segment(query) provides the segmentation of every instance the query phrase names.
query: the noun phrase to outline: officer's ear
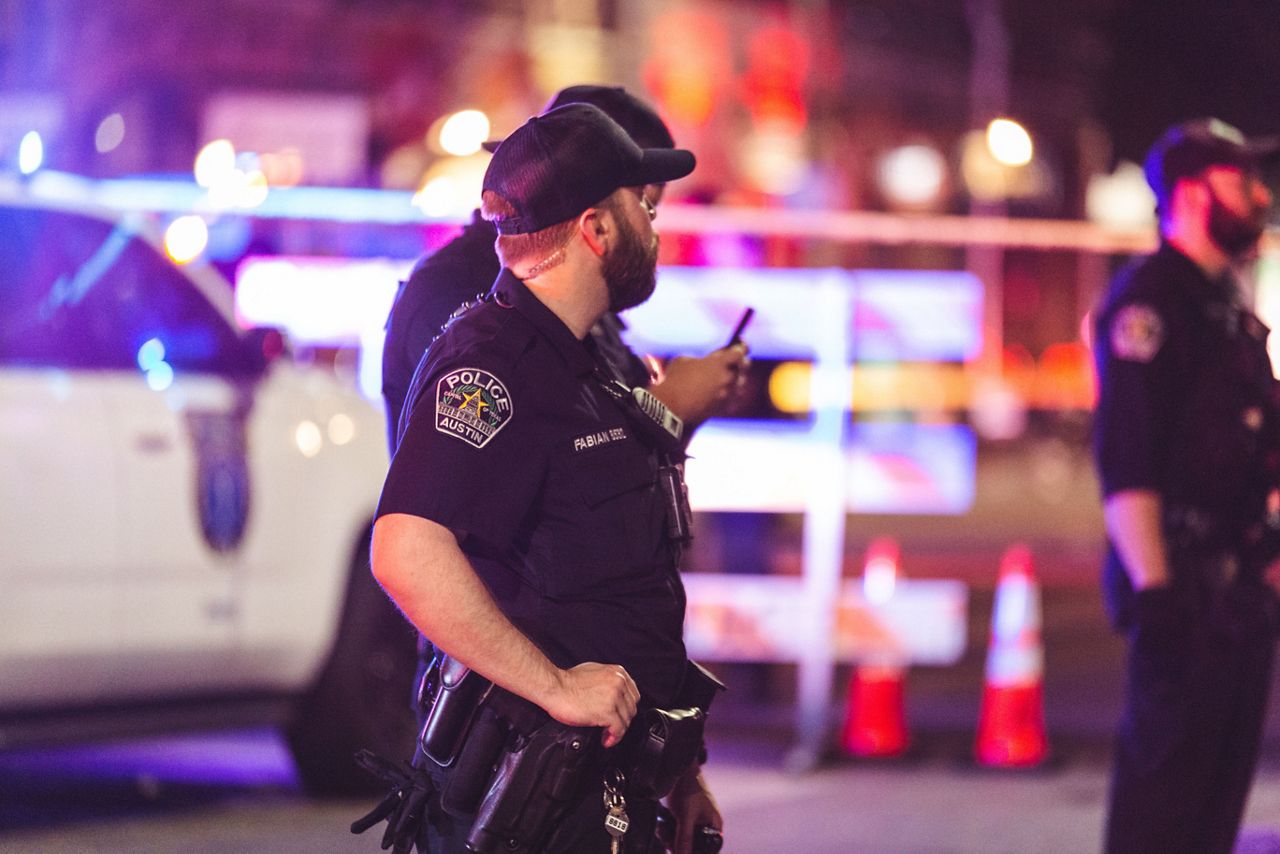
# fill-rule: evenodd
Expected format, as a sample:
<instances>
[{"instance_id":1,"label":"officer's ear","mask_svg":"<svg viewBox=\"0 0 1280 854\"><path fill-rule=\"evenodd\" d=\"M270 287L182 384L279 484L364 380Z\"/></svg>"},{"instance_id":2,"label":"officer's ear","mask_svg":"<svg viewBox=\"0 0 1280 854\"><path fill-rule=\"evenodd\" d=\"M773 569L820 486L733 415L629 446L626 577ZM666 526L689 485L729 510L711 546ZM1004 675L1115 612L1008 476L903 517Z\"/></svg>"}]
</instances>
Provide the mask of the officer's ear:
<instances>
[{"instance_id":1,"label":"officer's ear","mask_svg":"<svg viewBox=\"0 0 1280 854\"><path fill-rule=\"evenodd\" d=\"M1171 190L1166 204L1167 210L1162 216L1162 220L1176 221L1190 214L1207 208L1210 200L1210 190L1203 176L1191 176L1178 179Z\"/></svg>"},{"instance_id":2,"label":"officer's ear","mask_svg":"<svg viewBox=\"0 0 1280 854\"><path fill-rule=\"evenodd\" d=\"M595 207L585 211L579 216L577 224L580 233L591 250L598 256L602 257L606 252L614 225L607 215L607 208Z\"/></svg>"}]
</instances>

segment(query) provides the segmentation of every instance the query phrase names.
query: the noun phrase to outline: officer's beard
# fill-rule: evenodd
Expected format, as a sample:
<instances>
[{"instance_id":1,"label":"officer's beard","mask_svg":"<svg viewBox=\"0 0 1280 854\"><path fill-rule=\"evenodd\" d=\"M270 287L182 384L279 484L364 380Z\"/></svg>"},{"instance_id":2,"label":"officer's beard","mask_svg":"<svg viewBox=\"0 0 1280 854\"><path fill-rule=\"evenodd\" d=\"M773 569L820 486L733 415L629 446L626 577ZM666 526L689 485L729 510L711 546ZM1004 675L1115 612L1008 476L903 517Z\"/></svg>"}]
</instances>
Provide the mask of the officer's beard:
<instances>
[{"instance_id":1,"label":"officer's beard","mask_svg":"<svg viewBox=\"0 0 1280 854\"><path fill-rule=\"evenodd\" d=\"M1256 246L1264 230L1267 216L1267 209L1250 205L1250 216L1243 216L1231 210L1220 201L1216 193L1211 190L1211 201L1207 226L1209 237L1216 246L1232 258L1240 258Z\"/></svg>"},{"instance_id":2,"label":"officer's beard","mask_svg":"<svg viewBox=\"0 0 1280 854\"><path fill-rule=\"evenodd\" d=\"M615 313L639 305L649 298L656 286L656 267L658 251L658 240L655 234L650 245L646 247L638 230L622 216L617 216L619 239L615 247L605 255L601 266L609 297L609 310Z\"/></svg>"}]
</instances>

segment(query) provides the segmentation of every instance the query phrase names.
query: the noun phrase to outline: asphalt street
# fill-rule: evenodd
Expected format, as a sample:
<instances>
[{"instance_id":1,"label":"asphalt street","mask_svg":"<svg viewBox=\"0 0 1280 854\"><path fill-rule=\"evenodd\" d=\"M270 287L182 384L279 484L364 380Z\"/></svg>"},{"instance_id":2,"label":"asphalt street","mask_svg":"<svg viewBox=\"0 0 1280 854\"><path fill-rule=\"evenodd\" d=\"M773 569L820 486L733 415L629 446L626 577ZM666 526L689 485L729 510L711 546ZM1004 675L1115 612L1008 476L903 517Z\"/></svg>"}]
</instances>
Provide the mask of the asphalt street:
<instances>
[{"instance_id":1,"label":"asphalt street","mask_svg":"<svg viewBox=\"0 0 1280 854\"><path fill-rule=\"evenodd\" d=\"M1111 729L1120 705L1122 645L1107 629L1091 585L1057 585L1044 591L1045 712L1052 755L1043 767L1028 772L979 770L970 758L982 693L983 663L992 592L975 589L971 602L971 638L966 656L952 667L912 669L907 676L906 707L912 744L906 758L888 762L859 762L843 757L835 744L819 768L803 775L786 770L793 735L789 695L795 677L788 667L719 666L732 688L711 719L708 776L726 817L728 854L869 852L873 854L980 854L1097 851L1102 825ZM377 852L379 835L350 836L347 825L371 806L371 800L315 801L303 795L287 752L273 730L249 730L50 749L0 752L0 852ZM1274 696L1266 753L1249 807L1240 854L1280 853L1280 706ZM833 734L843 714L843 696L836 696L830 710Z\"/></svg>"}]
</instances>

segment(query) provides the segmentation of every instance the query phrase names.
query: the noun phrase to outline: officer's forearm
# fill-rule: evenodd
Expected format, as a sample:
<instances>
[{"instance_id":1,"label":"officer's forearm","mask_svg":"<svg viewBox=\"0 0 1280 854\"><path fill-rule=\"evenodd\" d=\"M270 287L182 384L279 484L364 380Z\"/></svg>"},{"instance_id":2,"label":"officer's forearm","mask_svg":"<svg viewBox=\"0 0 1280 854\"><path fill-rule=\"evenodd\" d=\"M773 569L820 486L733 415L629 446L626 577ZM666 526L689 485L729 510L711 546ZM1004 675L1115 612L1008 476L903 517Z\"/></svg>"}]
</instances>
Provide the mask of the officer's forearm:
<instances>
[{"instance_id":1,"label":"officer's forearm","mask_svg":"<svg viewBox=\"0 0 1280 854\"><path fill-rule=\"evenodd\" d=\"M1104 517L1108 535L1118 551L1135 589L1139 590L1169 583L1169 573L1161 523L1162 507L1160 496L1152 490L1125 490L1109 495L1104 504Z\"/></svg>"},{"instance_id":2,"label":"officer's forearm","mask_svg":"<svg viewBox=\"0 0 1280 854\"><path fill-rule=\"evenodd\" d=\"M439 648L487 678L545 708L550 697L560 689L561 671L522 633L502 613L461 550L453 533L436 522L406 514L391 514L378 519L373 533L372 564L374 576L409 620Z\"/></svg>"}]
</instances>

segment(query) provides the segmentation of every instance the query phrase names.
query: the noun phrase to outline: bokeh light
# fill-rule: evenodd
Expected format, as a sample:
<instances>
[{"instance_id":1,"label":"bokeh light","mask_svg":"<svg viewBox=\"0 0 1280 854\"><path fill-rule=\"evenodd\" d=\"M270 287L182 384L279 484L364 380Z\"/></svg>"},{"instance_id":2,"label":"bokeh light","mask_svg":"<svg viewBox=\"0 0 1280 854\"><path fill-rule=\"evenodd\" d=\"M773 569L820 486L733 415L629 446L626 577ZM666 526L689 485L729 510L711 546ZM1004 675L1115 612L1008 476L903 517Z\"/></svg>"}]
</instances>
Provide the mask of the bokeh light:
<instances>
[{"instance_id":1,"label":"bokeh light","mask_svg":"<svg viewBox=\"0 0 1280 854\"><path fill-rule=\"evenodd\" d=\"M328 423L328 436L330 441L337 446L347 445L356 437L356 425L352 418L345 413L337 413L331 417Z\"/></svg>"},{"instance_id":2,"label":"bokeh light","mask_svg":"<svg viewBox=\"0 0 1280 854\"><path fill-rule=\"evenodd\" d=\"M412 204L429 217L467 216L476 206L481 196L484 174L489 158L487 153L477 153L467 157L450 157L439 160L424 174L420 187L412 199Z\"/></svg>"},{"instance_id":3,"label":"bokeh light","mask_svg":"<svg viewBox=\"0 0 1280 854\"><path fill-rule=\"evenodd\" d=\"M878 164L877 177L881 190L889 201L896 205L908 207L925 207L933 205L939 200L946 174L946 166L942 154L928 144L910 144L894 149L883 156Z\"/></svg>"},{"instance_id":4,"label":"bokeh light","mask_svg":"<svg viewBox=\"0 0 1280 854\"><path fill-rule=\"evenodd\" d=\"M1136 230L1150 227L1155 221L1155 196L1146 181L1142 168L1133 162L1126 161L1119 164L1111 175L1095 175L1090 178L1086 192L1086 214L1090 220L1106 227L1122 230Z\"/></svg>"},{"instance_id":5,"label":"bokeh light","mask_svg":"<svg viewBox=\"0 0 1280 854\"><path fill-rule=\"evenodd\" d=\"M888 540L879 540L872 543L868 550L867 560L864 568L863 585L863 593L868 603L874 606L884 606L891 600L895 591L898 572L898 556L896 547Z\"/></svg>"},{"instance_id":6,"label":"bokeh light","mask_svg":"<svg viewBox=\"0 0 1280 854\"><path fill-rule=\"evenodd\" d=\"M989 123L986 133L986 141L988 149L995 160L1002 165L1016 167L1025 165L1031 161L1034 151L1032 140L1027 130L1019 123L1011 119L997 118Z\"/></svg>"},{"instance_id":7,"label":"bokeh light","mask_svg":"<svg viewBox=\"0 0 1280 854\"><path fill-rule=\"evenodd\" d=\"M41 135L35 131L30 131L23 136L20 142L18 152L18 164L20 172L25 175L31 175L40 168L44 160L44 145Z\"/></svg>"},{"instance_id":8,"label":"bokeh light","mask_svg":"<svg viewBox=\"0 0 1280 854\"><path fill-rule=\"evenodd\" d=\"M244 208L251 208L259 206L265 201L269 192L268 179L262 170L255 170L242 174L240 191L237 201L238 206Z\"/></svg>"},{"instance_id":9,"label":"bokeh light","mask_svg":"<svg viewBox=\"0 0 1280 854\"><path fill-rule=\"evenodd\" d=\"M806 362L793 361L780 363L770 374L768 382L768 390L770 401L775 408L784 413L795 414L808 412L810 408L811 365Z\"/></svg>"},{"instance_id":10,"label":"bokeh light","mask_svg":"<svg viewBox=\"0 0 1280 854\"><path fill-rule=\"evenodd\" d=\"M163 342L156 338L151 338L142 344L138 351L136 359L140 369L147 372L164 360L166 352Z\"/></svg>"},{"instance_id":11,"label":"bokeh light","mask_svg":"<svg viewBox=\"0 0 1280 854\"><path fill-rule=\"evenodd\" d=\"M172 260L179 264L189 263L199 257L208 244L208 229L204 220L195 214L176 218L165 231L164 240L165 251Z\"/></svg>"},{"instance_id":12,"label":"bokeh light","mask_svg":"<svg viewBox=\"0 0 1280 854\"><path fill-rule=\"evenodd\" d=\"M167 363L163 361L159 361L146 370L146 382L153 391L164 391L172 385L175 376L173 368Z\"/></svg>"},{"instance_id":13,"label":"bokeh light","mask_svg":"<svg viewBox=\"0 0 1280 854\"><path fill-rule=\"evenodd\" d=\"M320 453L323 443L323 438L320 428L313 422L309 420L304 420L297 425L294 435L295 444L304 457L312 458Z\"/></svg>"},{"instance_id":14,"label":"bokeh light","mask_svg":"<svg viewBox=\"0 0 1280 854\"><path fill-rule=\"evenodd\" d=\"M123 117L119 112L108 115L100 122L95 133L95 150L100 153L107 153L119 147L125 138L125 122Z\"/></svg>"},{"instance_id":15,"label":"bokeh light","mask_svg":"<svg viewBox=\"0 0 1280 854\"><path fill-rule=\"evenodd\" d=\"M207 189L223 184L232 178L236 170L236 153L231 141L224 139L217 139L205 145L197 155L194 165L194 176L197 184Z\"/></svg>"},{"instance_id":16,"label":"bokeh light","mask_svg":"<svg viewBox=\"0 0 1280 854\"><path fill-rule=\"evenodd\" d=\"M754 189L774 195L788 195L797 191L802 185L810 165L806 149L806 140L802 129L783 122L765 122L746 134L740 143L739 154L743 176Z\"/></svg>"},{"instance_id":17,"label":"bokeh light","mask_svg":"<svg viewBox=\"0 0 1280 854\"><path fill-rule=\"evenodd\" d=\"M447 153L456 156L468 156L480 150L481 144L489 138L491 127L489 119L483 112L473 109L467 109L455 113L449 116L440 127L439 140L441 148Z\"/></svg>"}]
</instances>

